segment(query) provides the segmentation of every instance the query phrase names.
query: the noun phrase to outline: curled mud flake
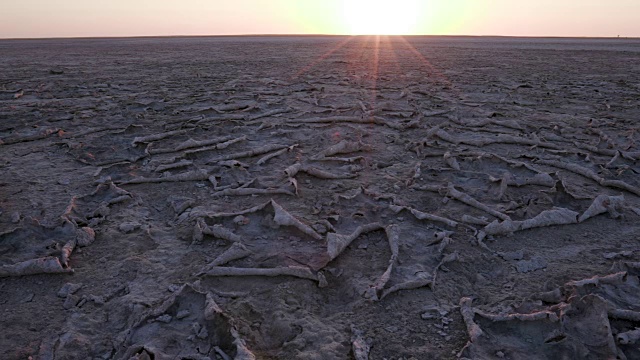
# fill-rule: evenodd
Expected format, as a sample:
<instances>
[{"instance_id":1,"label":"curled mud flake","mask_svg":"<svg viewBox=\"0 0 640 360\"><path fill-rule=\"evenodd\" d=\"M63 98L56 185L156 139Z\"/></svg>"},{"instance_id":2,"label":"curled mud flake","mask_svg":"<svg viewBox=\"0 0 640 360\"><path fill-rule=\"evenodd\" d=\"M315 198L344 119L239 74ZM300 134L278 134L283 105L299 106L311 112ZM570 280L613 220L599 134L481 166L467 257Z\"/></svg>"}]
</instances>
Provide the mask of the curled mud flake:
<instances>
[{"instance_id":1,"label":"curled mud flake","mask_svg":"<svg viewBox=\"0 0 640 360\"><path fill-rule=\"evenodd\" d=\"M290 178L295 177L302 168L302 164L301 163L297 163L287 167L284 171L284 173Z\"/></svg>"},{"instance_id":2,"label":"curled mud flake","mask_svg":"<svg viewBox=\"0 0 640 360\"><path fill-rule=\"evenodd\" d=\"M295 194L288 190L284 189L272 189L250 188L234 188L218 191L212 195L217 197L224 196L240 196L263 195L284 195L295 196Z\"/></svg>"},{"instance_id":3,"label":"curled mud flake","mask_svg":"<svg viewBox=\"0 0 640 360\"><path fill-rule=\"evenodd\" d=\"M474 310L477 315L495 322L503 322L515 320L524 321L549 320L552 322L558 322L560 319L556 312L547 310L530 313L525 313L504 314L497 315L478 310Z\"/></svg>"},{"instance_id":4,"label":"curled mud flake","mask_svg":"<svg viewBox=\"0 0 640 360\"><path fill-rule=\"evenodd\" d=\"M536 161L541 164L555 167L567 170L593 180L603 186L621 189L640 196L640 188L619 180L607 180L596 173L592 170L577 164L564 162L556 160L540 159Z\"/></svg>"},{"instance_id":5,"label":"curled mud flake","mask_svg":"<svg viewBox=\"0 0 640 360\"><path fill-rule=\"evenodd\" d=\"M532 298L536 300L540 300L547 303L557 304L564 300L564 298L560 289L556 287L556 289L549 291L539 293L532 296Z\"/></svg>"},{"instance_id":6,"label":"curled mud flake","mask_svg":"<svg viewBox=\"0 0 640 360\"><path fill-rule=\"evenodd\" d=\"M534 218L522 221L521 228L523 230L540 227L544 227L558 225L575 224L577 221L578 213L568 209L562 208L555 208L551 210L546 210L542 212Z\"/></svg>"},{"instance_id":7,"label":"curled mud flake","mask_svg":"<svg viewBox=\"0 0 640 360\"><path fill-rule=\"evenodd\" d=\"M187 156L207 151L217 150L221 150L225 149L234 144L247 140L247 136L241 136L243 137L236 138L226 141L218 143L214 145L202 147L191 149L186 150L184 153L185 156Z\"/></svg>"},{"instance_id":8,"label":"curled mud flake","mask_svg":"<svg viewBox=\"0 0 640 360\"><path fill-rule=\"evenodd\" d=\"M385 229L391 252L391 256L386 270L370 288L366 290L365 297L376 301L379 300L383 289L390 279L393 269L397 262L399 250L399 238L400 228L396 225L388 225Z\"/></svg>"},{"instance_id":9,"label":"curled mud flake","mask_svg":"<svg viewBox=\"0 0 640 360\"><path fill-rule=\"evenodd\" d=\"M233 343L236 347L236 354L233 360L256 360L255 356L248 348L245 341L240 336L238 332L235 328L231 328L231 333L234 340Z\"/></svg>"},{"instance_id":10,"label":"curled mud flake","mask_svg":"<svg viewBox=\"0 0 640 360\"><path fill-rule=\"evenodd\" d=\"M455 227L459 224L456 221L435 215L423 212L413 208L401 206L390 204L388 208L396 213L398 213L403 210L408 210L415 217L420 220L426 220L443 223L451 227Z\"/></svg>"},{"instance_id":11,"label":"curled mud flake","mask_svg":"<svg viewBox=\"0 0 640 360\"><path fill-rule=\"evenodd\" d=\"M245 268L223 267L213 267L208 269L203 275L210 276L264 276L268 277L285 276L289 276L316 281L320 283L320 280L317 274L313 273L309 268L303 267L297 267L289 266L291 267L271 268Z\"/></svg>"},{"instance_id":12,"label":"curled mud flake","mask_svg":"<svg viewBox=\"0 0 640 360\"><path fill-rule=\"evenodd\" d=\"M229 212L223 213L225 212L209 214L204 214L204 216L207 216L211 218L230 217L235 217L240 215L244 215L257 212L258 211L262 210L268 206L272 204L270 199L269 201L255 206L247 209L234 212Z\"/></svg>"},{"instance_id":13,"label":"curled mud flake","mask_svg":"<svg viewBox=\"0 0 640 360\"><path fill-rule=\"evenodd\" d=\"M635 344L640 341L640 328L636 328L636 329L629 331L617 334L616 337L617 342L622 345L631 345Z\"/></svg>"},{"instance_id":14,"label":"curled mud flake","mask_svg":"<svg viewBox=\"0 0 640 360\"><path fill-rule=\"evenodd\" d=\"M334 174L318 168L308 165L304 165L300 163L297 163L290 166L284 170L285 175L291 178L295 176L300 172L304 172L312 176L322 179L346 179L358 177L354 174Z\"/></svg>"},{"instance_id":15,"label":"curled mud flake","mask_svg":"<svg viewBox=\"0 0 640 360\"><path fill-rule=\"evenodd\" d=\"M160 165L154 170L161 173L168 170L185 167L192 165L193 165L193 161L187 160L182 160L180 161L175 163Z\"/></svg>"},{"instance_id":16,"label":"curled mud flake","mask_svg":"<svg viewBox=\"0 0 640 360\"><path fill-rule=\"evenodd\" d=\"M452 168L455 170L459 170L461 169L459 164L455 156L454 156L449 152L447 151L444 155L444 159L447 164Z\"/></svg>"},{"instance_id":17,"label":"curled mud flake","mask_svg":"<svg viewBox=\"0 0 640 360\"><path fill-rule=\"evenodd\" d=\"M371 348L367 342L362 331L357 329L354 325L351 325L351 330L352 334L351 336L352 350L355 360L369 360L369 355Z\"/></svg>"},{"instance_id":18,"label":"curled mud flake","mask_svg":"<svg viewBox=\"0 0 640 360\"><path fill-rule=\"evenodd\" d=\"M215 164L221 161L236 159L252 157L264 154L283 149L290 147L286 145L272 144L267 145L263 146L242 152L228 154L224 155L208 160L206 164Z\"/></svg>"},{"instance_id":19,"label":"curled mud flake","mask_svg":"<svg viewBox=\"0 0 640 360\"><path fill-rule=\"evenodd\" d=\"M271 203L275 212L274 219L277 225L286 226L291 226L295 227L304 233L312 237L317 240L321 240L324 238L309 226L303 223L285 210L283 207L278 204L273 200L271 200Z\"/></svg>"},{"instance_id":20,"label":"curled mud flake","mask_svg":"<svg viewBox=\"0 0 640 360\"><path fill-rule=\"evenodd\" d=\"M345 248L351 244L355 239L364 233L379 230L385 228L379 223L369 223L371 224L362 225L357 228L353 233L347 235L343 235L335 233L328 233L326 238L327 244L327 252L331 260L335 259L339 255L343 252Z\"/></svg>"},{"instance_id":21,"label":"curled mud flake","mask_svg":"<svg viewBox=\"0 0 640 360\"><path fill-rule=\"evenodd\" d=\"M455 199L468 205L484 211L500 219L505 220L511 220L509 216L494 209L478 201L469 195L465 193L459 191L455 188L453 184L449 183L448 188L448 195Z\"/></svg>"},{"instance_id":22,"label":"curled mud flake","mask_svg":"<svg viewBox=\"0 0 640 360\"><path fill-rule=\"evenodd\" d=\"M583 287L589 285L597 286L601 284L614 284L622 282L626 278L628 274L626 271L620 272L603 276L595 276L591 278L568 282L566 285L572 287Z\"/></svg>"},{"instance_id":23,"label":"curled mud flake","mask_svg":"<svg viewBox=\"0 0 640 360\"><path fill-rule=\"evenodd\" d=\"M478 340L483 334L483 332L479 325L475 323L475 320L474 320L476 312L472 305L472 299L467 297L463 297L460 301L460 311L464 322L466 326L470 341L472 343Z\"/></svg>"},{"instance_id":24,"label":"curled mud flake","mask_svg":"<svg viewBox=\"0 0 640 360\"><path fill-rule=\"evenodd\" d=\"M234 233L230 230L221 225L207 226L202 219L199 219L196 227L201 229L202 234L210 235L220 239L222 239L236 243L242 242L242 238Z\"/></svg>"},{"instance_id":25,"label":"curled mud flake","mask_svg":"<svg viewBox=\"0 0 640 360\"><path fill-rule=\"evenodd\" d=\"M354 116L334 116L332 117L319 117L315 118L295 119L289 119L288 122L295 123L329 123L352 122L361 122L366 121L360 117Z\"/></svg>"},{"instance_id":26,"label":"curled mud flake","mask_svg":"<svg viewBox=\"0 0 640 360\"><path fill-rule=\"evenodd\" d=\"M316 155L310 159L317 160L339 154L344 154L357 152L364 151L371 151L372 147L361 142L356 142L345 140L343 140L338 143L330 147Z\"/></svg>"},{"instance_id":27,"label":"curled mud flake","mask_svg":"<svg viewBox=\"0 0 640 360\"><path fill-rule=\"evenodd\" d=\"M254 124L256 120L281 114L289 112L293 109L289 108L281 108L279 109L275 109L258 114L248 117L247 118L247 122L244 123L248 125Z\"/></svg>"},{"instance_id":28,"label":"curled mud flake","mask_svg":"<svg viewBox=\"0 0 640 360\"><path fill-rule=\"evenodd\" d=\"M215 259L204 268L201 273L205 273L208 269L224 265L232 261L237 260L249 256L253 253L246 248L243 244L238 242L234 242L234 243Z\"/></svg>"},{"instance_id":29,"label":"curled mud flake","mask_svg":"<svg viewBox=\"0 0 640 360\"><path fill-rule=\"evenodd\" d=\"M433 283L433 279L430 275L423 273L419 273L423 275L418 275L416 279L411 280L392 286L384 291L380 297L380 301L389 295L399 291L405 290L409 290L418 289L424 287L431 287Z\"/></svg>"},{"instance_id":30,"label":"curled mud flake","mask_svg":"<svg viewBox=\"0 0 640 360\"><path fill-rule=\"evenodd\" d=\"M182 129L181 130L177 130L161 133L140 137L135 137L132 143L133 147L139 143L147 143L156 141L160 140L176 135L180 135L184 134L189 130Z\"/></svg>"},{"instance_id":31,"label":"curled mud flake","mask_svg":"<svg viewBox=\"0 0 640 360\"><path fill-rule=\"evenodd\" d=\"M435 287L436 283L438 270L440 270L444 265L455 261L459 261L460 260L458 252L457 251L452 253L445 255L442 259L433 270L433 275L431 285L430 285L432 289Z\"/></svg>"},{"instance_id":32,"label":"curled mud flake","mask_svg":"<svg viewBox=\"0 0 640 360\"><path fill-rule=\"evenodd\" d=\"M147 152L152 155L160 154L177 152L189 149L200 147L204 147L217 144L223 143L234 139L234 136L228 136L200 141L192 139L187 140L176 146L168 148L155 149L152 146L148 147Z\"/></svg>"},{"instance_id":33,"label":"curled mud flake","mask_svg":"<svg viewBox=\"0 0 640 360\"><path fill-rule=\"evenodd\" d=\"M450 237L446 237L442 239L439 244L437 250L440 255L443 255L444 252L448 246L452 243L452 239Z\"/></svg>"},{"instance_id":34,"label":"curled mud flake","mask_svg":"<svg viewBox=\"0 0 640 360\"><path fill-rule=\"evenodd\" d=\"M599 195L593 202L587 210L579 217L578 221L583 222L588 219L603 213L608 212L612 218L618 218L622 216L621 212L624 210L625 200L623 195L617 196Z\"/></svg>"},{"instance_id":35,"label":"curled mud flake","mask_svg":"<svg viewBox=\"0 0 640 360\"><path fill-rule=\"evenodd\" d=\"M562 148L558 145L552 143L540 141L539 139L532 139L506 134L500 134L491 137L483 136L474 136L474 134L463 134L458 137L453 136L441 128L434 135L445 141L455 144L462 144L480 147L493 144L510 144L541 147L561 150Z\"/></svg>"},{"instance_id":36,"label":"curled mud flake","mask_svg":"<svg viewBox=\"0 0 640 360\"><path fill-rule=\"evenodd\" d=\"M325 157L317 160L320 161L331 161L349 163L354 163L362 161L365 159L363 156L359 156L355 157L351 157L347 158L341 157Z\"/></svg>"},{"instance_id":37,"label":"curled mud flake","mask_svg":"<svg viewBox=\"0 0 640 360\"><path fill-rule=\"evenodd\" d=\"M506 172L502 178L495 178L491 177L490 180L493 182L501 181L501 193L505 193L504 192L508 186L520 187L530 185L534 185L548 187L553 188L556 184L556 180L553 179L550 174L546 173L538 173L532 177L522 178L516 178L513 174Z\"/></svg>"},{"instance_id":38,"label":"curled mud flake","mask_svg":"<svg viewBox=\"0 0 640 360\"><path fill-rule=\"evenodd\" d=\"M189 208L194 206L196 202L193 198L186 197L182 196L170 196L168 200L169 204L173 209L176 214L179 215Z\"/></svg>"},{"instance_id":39,"label":"curled mud flake","mask_svg":"<svg viewBox=\"0 0 640 360\"><path fill-rule=\"evenodd\" d=\"M318 287L321 288L325 288L328 286L328 282L326 278L326 277L322 271L318 271L317 275L318 277Z\"/></svg>"},{"instance_id":40,"label":"curled mud flake","mask_svg":"<svg viewBox=\"0 0 640 360\"><path fill-rule=\"evenodd\" d=\"M299 196L299 188L298 183L296 179L292 177L289 177L288 180L289 183L294 187L295 191L295 195L298 196Z\"/></svg>"},{"instance_id":41,"label":"curled mud flake","mask_svg":"<svg viewBox=\"0 0 640 360\"><path fill-rule=\"evenodd\" d=\"M69 266L69 260L71 255L77 244L77 242L76 238L72 238L74 239L71 239L63 246L61 250L60 261L63 267L68 268Z\"/></svg>"},{"instance_id":42,"label":"curled mud flake","mask_svg":"<svg viewBox=\"0 0 640 360\"><path fill-rule=\"evenodd\" d=\"M0 139L0 145L9 145L18 143L34 141L44 139L48 137L61 131L59 128L46 128L48 129L38 130L29 134L16 134L5 137Z\"/></svg>"},{"instance_id":43,"label":"curled mud flake","mask_svg":"<svg viewBox=\"0 0 640 360\"><path fill-rule=\"evenodd\" d=\"M446 238L447 238L454 234L454 232L453 231L449 231L443 230L445 231L441 231L435 232L434 236L435 240L430 244L438 243Z\"/></svg>"},{"instance_id":44,"label":"curled mud flake","mask_svg":"<svg viewBox=\"0 0 640 360\"><path fill-rule=\"evenodd\" d=\"M462 218L462 222L469 224L485 226L489 224L489 220L485 217L476 217L468 215L463 215Z\"/></svg>"},{"instance_id":45,"label":"curled mud flake","mask_svg":"<svg viewBox=\"0 0 640 360\"><path fill-rule=\"evenodd\" d=\"M187 172L158 178L151 178L139 177L128 181L118 182L119 185L135 184L154 183L177 182L200 181L209 181L209 174L204 170L195 170Z\"/></svg>"},{"instance_id":46,"label":"curled mud flake","mask_svg":"<svg viewBox=\"0 0 640 360\"><path fill-rule=\"evenodd\" d=\"M625 320L635 322L640 322L640 312L631 310L619 309L610 309L608 312L608 316L615 319Z\"/></svg>"},{"instance_id":47,"label":"curled mud flake","mask_svg":"<svg viewBox=\"0 0 640 360\"><path fill-rule=\"evenodd\" d=\"M203 227L206 226L206 225L202 219L197 219L196 223L194 227L192 238L193 243L199 243L203 241L204 236L203 231Z\"/></svg>"},{"instance_id":48,"label":"curled mud flake","mask_svg":"<svg viewBox=\"0 0 640 360\"><path fill-rule=\"evenodd\" d=\"M233 103L227 104L211 108L219 113L224 113L234 111L246 111L257 108L258 104L254 101L241 101Z\"/></svg>"},{"instance_id":49,"label":"curled mud flake","mask_svg":"<svg viewBox=\"0 0 640 360\"><path fill-rule=\"evenodd\" d=\"M562 208L555 208L551 210L545 210L533 218L522 221L516 221L508 220L500 222L495 221L486 226L483 230L487 235L497 235L510 234L514 232L534 228L550 226L574 224L578 222L578 213L568 209Z\"/></svg>"},{"instance_id":50,"label":"curled mud flake","mask_svg":"<svg viewBox=\"0 0 640 360\"><path fill-rule=\"evenodd\" d=\"M605 166L605 168L609 169L614 167L613 163L614 164L621 156L621 154L619 151L615 151L615 155L612 158Z\"/></svg>"},{"instance_id":51,"label":"curled mud flake","mask_svg":"<svg viewBox=\"0 0 640 360\"><path fill-rule=\"evenodd\" d=\"M331 173L321 169L311 166L306 165L301 168L301 172L302 171L312 176L322 179L349 179L357 177L357 175L348 173L349 174L337 174Z\"/></svg>"},{"instance_id":52,"label":"curled mud flake","mask_svg":"<svg viewBox=\"0 0 640 360\"><path fill-rule=\"evenodd\" d=\"M264 164L271 159L291 151L297 147L299 146L299 144L295 144L276 151L266 155L257 161L257 165L262 165Z\"/></svg>"},{"instance_id":53,"label":"curled mud flake","mask_svg":"<svg viewBox=\"0 0 640 360\"><path fill-rule=\"evenodd\" d=\"M43 258L33 259L13 264L0 266L0 278L12 276L21 276L50 273L48 274L61 273L73 273L72 269L64 267L57 257L47 257Z\"/></svg>"}]
</instances>

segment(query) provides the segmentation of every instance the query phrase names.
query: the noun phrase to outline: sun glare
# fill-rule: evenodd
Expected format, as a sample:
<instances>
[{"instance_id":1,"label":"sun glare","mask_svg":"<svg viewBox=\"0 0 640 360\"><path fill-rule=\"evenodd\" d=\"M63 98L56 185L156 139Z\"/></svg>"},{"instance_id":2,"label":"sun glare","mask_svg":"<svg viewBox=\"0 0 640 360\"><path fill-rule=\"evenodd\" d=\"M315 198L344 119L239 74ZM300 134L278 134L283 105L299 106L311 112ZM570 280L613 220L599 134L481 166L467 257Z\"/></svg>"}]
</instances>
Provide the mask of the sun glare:
<instances>
[{"instance_id":1,"label":"sun glare","mask_svg":"<svg viewBox=\"0 0 640 360\"><path fill-rule=\"evenodd\" d=\"M404 35L413 33L420 13L420 0L344 0L344 14L346 23L353 35Z\"/></svg>"}]
</instances>

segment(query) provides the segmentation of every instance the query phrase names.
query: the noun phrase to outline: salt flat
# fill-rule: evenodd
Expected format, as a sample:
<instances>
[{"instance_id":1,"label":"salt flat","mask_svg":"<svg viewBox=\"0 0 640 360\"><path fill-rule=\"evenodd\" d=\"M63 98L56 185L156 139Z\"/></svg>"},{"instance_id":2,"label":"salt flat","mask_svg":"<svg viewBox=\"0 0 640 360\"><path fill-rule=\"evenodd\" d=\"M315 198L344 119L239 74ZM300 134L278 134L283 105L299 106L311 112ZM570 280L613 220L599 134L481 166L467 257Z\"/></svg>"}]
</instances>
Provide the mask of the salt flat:
<instances>
[{"instance_id":1,"label":"salt flat","mask_svg":"<svg viewBox=\"0 0 640 360\"><path fill-rule=\"evenodd\" d=\"M640 358L639 238L640 194L640 39L566 39L443 37L253 37L0 40L0 352L2 359L230 359L403 359Z\"/></svg>"}]
</instances>

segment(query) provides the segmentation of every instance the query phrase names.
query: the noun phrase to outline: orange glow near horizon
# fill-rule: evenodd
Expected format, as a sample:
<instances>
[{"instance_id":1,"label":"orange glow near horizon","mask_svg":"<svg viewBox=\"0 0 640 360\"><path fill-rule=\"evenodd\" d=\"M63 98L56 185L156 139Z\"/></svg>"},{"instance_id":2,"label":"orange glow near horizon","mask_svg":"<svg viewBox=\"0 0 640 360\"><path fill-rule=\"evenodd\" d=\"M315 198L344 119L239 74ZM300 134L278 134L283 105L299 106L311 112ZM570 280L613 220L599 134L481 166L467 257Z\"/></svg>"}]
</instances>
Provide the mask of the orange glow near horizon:
<instances>
[{"instance_id":1,"label":"orange glow near horizon","mask_svg":"<svg viewBox=\"0 0 640 360\"><path fill-rule=\"evenodd\" d=\"M120 0L98 1L74 0L22 0L4 2L0 14L0 38L194 35L283 34L329 34L354 35L358 34L411 35L491 35L524 36L617 36L640 37L640 1L636 0L453 0L183 0Z\"/></svg>"}]
</instances>

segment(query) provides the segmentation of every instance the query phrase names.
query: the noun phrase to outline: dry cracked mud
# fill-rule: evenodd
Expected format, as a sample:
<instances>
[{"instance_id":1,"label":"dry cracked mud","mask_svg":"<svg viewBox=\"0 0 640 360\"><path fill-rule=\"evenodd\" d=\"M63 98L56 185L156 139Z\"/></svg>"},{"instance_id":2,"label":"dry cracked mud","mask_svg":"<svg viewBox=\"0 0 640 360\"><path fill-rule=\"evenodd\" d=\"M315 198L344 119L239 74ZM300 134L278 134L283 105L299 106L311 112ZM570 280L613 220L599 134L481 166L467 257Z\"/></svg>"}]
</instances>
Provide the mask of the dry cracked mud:
<instances>
[{"instance_id":1,"label":"dry cracked mud","mask_svg":"<svg viewBox=\"0 0 640 360\"><path fill-rule=\"evenodd\" d=\"M0 41L0 356L4 359L522 359L632 359L640 357L640 132L640 40L404 37L226 37L217 38L181 38L20 40Z\"/></svg>"}]
</instances>

